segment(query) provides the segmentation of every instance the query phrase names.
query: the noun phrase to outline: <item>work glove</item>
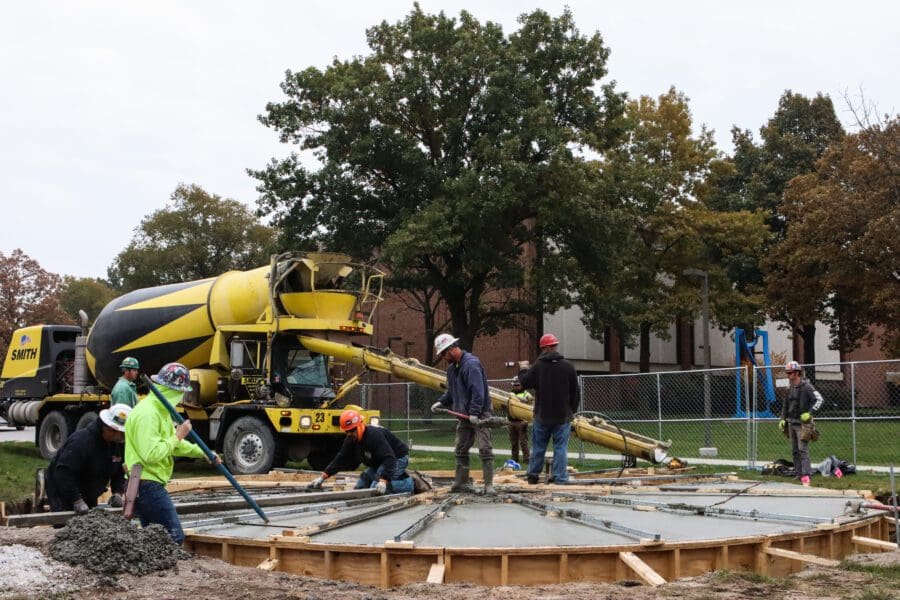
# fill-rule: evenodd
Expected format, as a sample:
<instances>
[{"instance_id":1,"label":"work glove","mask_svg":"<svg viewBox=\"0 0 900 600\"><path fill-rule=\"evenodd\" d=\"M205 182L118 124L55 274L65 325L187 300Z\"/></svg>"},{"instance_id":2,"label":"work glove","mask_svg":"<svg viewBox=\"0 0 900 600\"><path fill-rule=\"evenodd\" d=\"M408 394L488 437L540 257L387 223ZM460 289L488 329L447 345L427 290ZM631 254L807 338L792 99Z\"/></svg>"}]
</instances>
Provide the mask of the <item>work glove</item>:
<instances>
[{"instance_id":1,"label":"work glove","mask_svg":"<svg viewBox=\"0 0 900 600\"><path fill-rule=\"evenodd\" d=\"M778 424L779 428L782 430L784 430L786 426L786 421L783 419L781 419Z\"/></svg>"},{"instance_id":2,"label":"work glove","mask_svg":"<svg viewBox=\"0 0 900 600\"><path fill-rule=\"evenodd\" d=\"M446 412L446 409L440 401L434 403L431 407L431 412L434 413L441 413Z\"/></svg>"},{"instance_id":3,"label":"work glove","mask_svg":"<svg viewBox=\"0 0 900 600\"><path fill-rule=\"evenodd\" d=\"M380 479L374 488L376 495L380 496L385 494L387 490L387 481Z\"/></svg>"},{"instance_id":4,"label":"work glove","mask_svg":"<svg viewBox=\"0 0 900 600\"><path fill-rule=\"evenodd\" d=\"M83 499L79 498L74 503L74 510L77 515L83 515L89 513L89 507Z\"/></svg>"},{"instance_id":5,"label":"work glove","mask_svg":"<svg viewBox=\"0 0 900 600\"><path fill-rule=\"evenodd\" d=\"M472 425L479 426L485 423L485 419L483 419L476 415L469 415L469 420Z\"/></svg>"},{"instance_id":6,"label":"work glove","mask_svg":"<svg viewBox=\"0 0 900 600\"><path fill-rule=\"evenodd\" d=\"M109 498L108 505L113 508L120 508L124 506L124 499L122 495L118 493L115 493Z\"/></svg>"},{"instance_id":7,"label":"work glove","mask_svg":"<svg viewBox=\"0 0 900 600\"><path fill-rule=\"evenodd\" d=\"M805 412L800 415L800 418L801 422L806 423L810 421L812 417L810 413L809 412Z\"/></svg>"},{"instance_id":8,"label":"work glove","mask_svg":"<svg viewBox=\"0 0 900 600\"><path fill-rule=\"evenodd\" d=\"M312 489L321 489L325 480L327 476L323 474L318 477L311 482L310 481L309 488Z\"/></svg>"}]
</instances>

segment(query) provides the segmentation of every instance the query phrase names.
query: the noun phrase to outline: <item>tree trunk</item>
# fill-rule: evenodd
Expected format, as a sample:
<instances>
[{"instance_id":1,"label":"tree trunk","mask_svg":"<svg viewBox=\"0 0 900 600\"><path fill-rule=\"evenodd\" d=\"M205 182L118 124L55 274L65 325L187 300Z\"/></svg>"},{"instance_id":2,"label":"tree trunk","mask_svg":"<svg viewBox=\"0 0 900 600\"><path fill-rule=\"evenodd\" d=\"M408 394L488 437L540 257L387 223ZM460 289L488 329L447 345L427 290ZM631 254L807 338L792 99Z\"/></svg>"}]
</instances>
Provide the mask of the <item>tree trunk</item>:
<instances>
[{"instance_id":1,"label":"tree trunk","mask_svg":"<svg viewBox=\"0 0 900 600\"><path fill-rule=\"evenodd\" d=\"M689 370L693 368L694 362L694 340L693 321L679 315L676 319L676 339L679 368L682 370Z\"/></svg>"},{"instance_id":2,"label":"tree trunk","mask_svg":"<svg viewBox=\"0 0 900 600\"><path fill-rule=\"evenodd\" d=\"M639 371L643 373L649 372L650 366L650 328L650 322L641 322L640 327L640 337L639 342L640 346Z\"/></svg>"},{"instance_id":3,"label":"tree trunk","mask_svg":"<svg viewBox=\"0 0 900 600\"><path fill-rule=\"evenodd\" d=\"M814 323L807 323L802 326L803 348L803 364L809 365L805 370L805 376L810 382L815 382L815 370L814 366L816 362L815 345L816 324Z\"/></svg>"},{"instance_id":4,"label":"tree trunk","mask_svg":"<svg viewBox=\"0 0 900 600\"><path fill-rule=\"evenodd\" d=\"M609 365L610 373L616 374L621 373L621 366L622 358L620 350L621 344L621 340L618 332L614 327L610 327L607 343L609 354Z\"/></svg>"}]
</instances>

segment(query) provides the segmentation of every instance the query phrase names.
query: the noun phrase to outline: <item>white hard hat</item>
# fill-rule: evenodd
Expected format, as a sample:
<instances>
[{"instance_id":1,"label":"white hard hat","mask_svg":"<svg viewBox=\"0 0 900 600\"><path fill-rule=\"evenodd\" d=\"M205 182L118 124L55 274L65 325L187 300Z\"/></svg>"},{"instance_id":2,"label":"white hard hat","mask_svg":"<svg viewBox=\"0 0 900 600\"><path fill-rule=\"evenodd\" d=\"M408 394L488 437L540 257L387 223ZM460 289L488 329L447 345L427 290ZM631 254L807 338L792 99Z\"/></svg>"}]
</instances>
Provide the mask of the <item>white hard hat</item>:
<instances>
[{"instance_id":1,"label":"white hard hat","mask_svg":"<svg viewBox=\"0 0 900 600\"><path fill-rule=\"evenodd\" d=\"M125 423L132 409L131 406L124 404L116 404L107 409L100 411L100 418L106 425L118 431L125 432Z\"/></svg>"},{"instance_id":2,"label":"white hard hat","mask_svg":"<svg viewBox=\"0 0 900 600\"><path fill-rule=\"evenodd\" d=\"M444 333L435 337L434 346L435 355L439 357L443 352L458 342L460 340L452 336L451 334Z\"/></svg>"}]
</instances>

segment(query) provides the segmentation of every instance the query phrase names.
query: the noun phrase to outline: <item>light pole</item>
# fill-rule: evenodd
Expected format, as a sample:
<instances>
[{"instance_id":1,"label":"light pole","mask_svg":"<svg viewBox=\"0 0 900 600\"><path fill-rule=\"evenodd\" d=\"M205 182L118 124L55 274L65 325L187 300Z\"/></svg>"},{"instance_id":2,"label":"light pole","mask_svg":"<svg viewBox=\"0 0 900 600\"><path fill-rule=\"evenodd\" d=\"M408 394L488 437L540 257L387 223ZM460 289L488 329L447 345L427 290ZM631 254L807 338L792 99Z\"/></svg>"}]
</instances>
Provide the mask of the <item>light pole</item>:
<instances>
[{"instance_id":1,"label":"light pole","mask_svg":"<svg viewBox=\"0 0 900 600\"><path fill-rule=\"evenodd\" d=\"M710 372L711 364L711 352L709 340L709 296L708 271L690 268L683 271L686 276L693 276L702 277L703 282L702 289L702 314L704 369L704 424L704 445L708 454L715 456L716 452L712 447L711 422Z\"/></svg>"}]
</instances>

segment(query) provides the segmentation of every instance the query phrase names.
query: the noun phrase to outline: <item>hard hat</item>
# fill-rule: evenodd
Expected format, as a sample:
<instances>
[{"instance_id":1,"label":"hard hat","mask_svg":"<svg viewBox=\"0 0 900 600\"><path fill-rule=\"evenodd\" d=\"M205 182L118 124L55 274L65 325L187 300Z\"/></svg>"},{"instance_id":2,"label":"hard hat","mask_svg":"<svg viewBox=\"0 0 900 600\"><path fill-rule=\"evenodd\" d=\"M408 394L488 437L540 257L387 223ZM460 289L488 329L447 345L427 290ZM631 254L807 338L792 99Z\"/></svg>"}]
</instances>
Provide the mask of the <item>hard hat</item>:
<instances>
[{"instance_id":1,"label":"hard hat","mask_svg":"<svg viewBox=\"0 0 900 600\"><path fill-rule=\"evenodd\" d=\"M559 344L559 341L555 335L551 333L547 333L540 338L539 345L540 348L543 348L551 346L555 346Z\"/></svg>"},{"instance_id":2,"label":"hard hat","mask_svg":"<svg viewBox=\"0 0 900 600\"><path fill-rule=\"evenodd\" d=\"M521 383L518 376L516 376L512 378L511 383L512 386L521 386Z\"/></svg>"},{"instance_id":3,"label":"hard hat","mask_svg":"<svg viewBox=\"0 0 900 600\"><path fill-rule=\"evenodd\" d=\"M100 411L99 415L104 424L117 431L121 432L125 432L125 423L132 409L131 406L124 404L117 404Z\"/></svg>"},{"instance_id":4,"label":"hard hat","mask_svg":"<svg viewBox=\"0 0 900 600\"><path fill-rule=\"evenodd\" d=\"M452 336L451 334L444 333L435 337L434 346L435 355L438 357L449 348L458 343L459 339Z\"/></svg>"},{"instance_id":5,"label":"hard hat","mask_svg":"<svg viewBox=\"0 0 900 600\"><path fill-rule=\"evenodd\" d=\"M802 368L798 362L791 360L784 366L784 370L788 373L795 372L802 372Z\"/></svg>"},{"instance_id":6,"label":"hard hat","mask_svg":"<svg viewBox=\"0 0 900 600\"><path fill-rule=\"evenodd\" d=\"M140 369L139 362L136 358L128 356L124 358L121 363L120 366L121 369Z\"/></svg>"},{"instance_id":7,"label":"hard hat","mask_svg":"<svg viewBox=\"0 0 900 600\"><path fill-rule=\"evenodd\" d=\"M179 363L168 363L161 368L158 374L152 376L151 378L154 382L174 390L185 392L191 391L189 371L185 366Z\"/></svg>"},{"instance_id":8,"label":"hard hat","mask_svg":"<svg viewBox=\"0 0 900 600\"><path fill-rule=\"evenodd\" d=\"M357 410L351 409L345 409L342 413L339 420L341 430L345 432L349 432L355 429L357 433L357 439L361 439L365 428L364 419Z\"/></svg>"}]
</instances>

